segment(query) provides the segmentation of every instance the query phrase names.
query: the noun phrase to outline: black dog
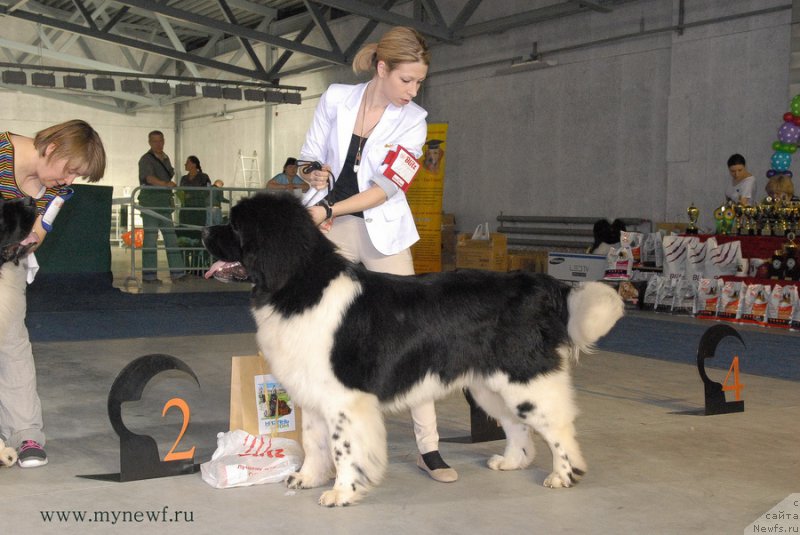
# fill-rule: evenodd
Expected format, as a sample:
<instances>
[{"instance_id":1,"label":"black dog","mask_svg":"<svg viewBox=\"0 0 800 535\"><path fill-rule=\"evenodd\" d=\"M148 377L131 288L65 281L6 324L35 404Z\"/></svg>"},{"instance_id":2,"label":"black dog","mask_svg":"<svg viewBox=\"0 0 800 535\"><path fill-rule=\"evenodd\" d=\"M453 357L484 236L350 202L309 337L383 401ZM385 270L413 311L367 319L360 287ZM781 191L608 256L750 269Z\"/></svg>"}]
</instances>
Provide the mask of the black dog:
<instances>
[{"instance_id":1,"label":"black dog","mask_svg":"<svg viewBox=\"0 0 800 535\"><path fill-rule=\"evenodd\" d=\"M3 263L11 261L18 264L19 260L26 255L35 242L26 240L30 235L37 216L34 198L26 197L10 200L0 199L0 267Z\"/></svg>"},{"instance_id":2,"label":"black dog","mask_svg":"<svg viewBox=\"0 0 800 535\"><path fill-rule=\"evenodd\" d=\"M319 503L329 506L353 504L382 479L387 465L386 435L381 410L405 408L443 396L456 389L468 386L475 400L503 426L508 441L504 454L491 457L487 464L496 471L526 468L535 456L530 429L540 432L552 450L553 470L543 483L549 487L571 487L588 468L576 443L573 422L576 413L569 371L580 350L589 350L623 315L623 302L613 289L596 281L574 289L544 274L465 271L404 277L371 272L346 260L317 228L306 210L293 196L262 194L240 201L232 210L229 224L204 229L203 242L212 255L225 261L240 261L253 281L253 314L258 327L257 341L274 374L304 412L303 442L306 458L300 471L287 479L291 488L307 488L325 485L335 467L336 479L333 489L323 493Z\"/></svg>"}]
</instances>

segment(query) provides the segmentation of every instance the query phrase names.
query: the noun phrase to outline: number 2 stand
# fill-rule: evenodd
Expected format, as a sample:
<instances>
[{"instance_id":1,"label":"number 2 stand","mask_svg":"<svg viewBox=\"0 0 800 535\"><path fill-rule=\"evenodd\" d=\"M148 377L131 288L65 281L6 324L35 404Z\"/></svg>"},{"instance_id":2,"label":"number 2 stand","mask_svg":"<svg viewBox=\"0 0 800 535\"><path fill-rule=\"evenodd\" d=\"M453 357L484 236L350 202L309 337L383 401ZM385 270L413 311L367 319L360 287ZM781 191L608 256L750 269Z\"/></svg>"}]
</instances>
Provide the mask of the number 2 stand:
<instances>
[{"instance_id":1,"label":"number 2 stand","mask_svg":"<svg viewBox=\"0 0 800 535\"><path fill-rule=\"evenodd\" d=\"M196 473L199 467L194 463L194 447L185 451L175 452L176 448L187 429L190 417L190 410L186 401L180 398L172 398L163 406L162 417L174 406L183 412L183 425L177 439L163 460L160 459L156 441L148 435L136 434L129 430L122 421L122 403L130 401L139 401L148 382L162 371L179 370L189 374L199 386L199 380L191 368L182 361L173 356L160 354L152 354L137 358L128 364L119 374L112 385L108 399L108 411L111 425L120 438L120 474L85 475L78 477L123 482Z\"/></svg>"}]
</instances>

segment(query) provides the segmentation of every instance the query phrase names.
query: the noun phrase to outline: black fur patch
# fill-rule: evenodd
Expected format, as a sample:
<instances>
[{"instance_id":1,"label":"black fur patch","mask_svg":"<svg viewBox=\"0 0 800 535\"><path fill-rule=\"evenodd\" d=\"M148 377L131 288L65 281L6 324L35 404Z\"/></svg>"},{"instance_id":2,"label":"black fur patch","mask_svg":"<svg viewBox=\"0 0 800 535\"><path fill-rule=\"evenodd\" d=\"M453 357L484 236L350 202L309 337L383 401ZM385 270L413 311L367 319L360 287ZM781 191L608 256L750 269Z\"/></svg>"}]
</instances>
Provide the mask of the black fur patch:
<instances>
[{"instance_id":1,"label":"black fur patch","mask_svg":"<svg viewBox=\"0 0 800 535\"><path fill-rule=\"evenodd\" d=\"M30 247L18 245L31 233L36 217L35 201L29 197L7 200L0 197L0 266L6 262L18 263L20 259L28 253Z\"/></svg>"},{"instance_id":2,"label":"black fur patch","mask_svg":"<svg viewBox=\"0 0 800 535\"><path fill-rule=\"evenodd\" d=\"M537 409L534 403L529 402L525 402L517 405L517 413L520 419L525 419L529 413L533 412Z\"/></svg>"}]
</instances>

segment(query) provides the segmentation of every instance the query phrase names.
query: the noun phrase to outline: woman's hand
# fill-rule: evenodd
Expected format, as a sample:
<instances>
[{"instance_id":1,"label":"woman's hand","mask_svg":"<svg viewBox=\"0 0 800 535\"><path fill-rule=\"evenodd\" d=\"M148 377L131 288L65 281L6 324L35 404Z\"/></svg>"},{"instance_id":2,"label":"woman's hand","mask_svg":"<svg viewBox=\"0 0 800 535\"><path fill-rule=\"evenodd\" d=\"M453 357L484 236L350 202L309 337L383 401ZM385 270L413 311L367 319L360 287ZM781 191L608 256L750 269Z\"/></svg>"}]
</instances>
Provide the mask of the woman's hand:
<instances>
[{"instance_id":1,"label":"woman's hand","mask_svg":"<svg viewBox=\"0 0 800 535\"><path fill-rule=\"evenodd\" d=\"M301 178L309 184L309 185L317 190L322 190L329 186L329 179L331 175L331 168L328 164L324 164L320 170L314 170L305 175L301 174Z\"/></svg>"}]
</instances>

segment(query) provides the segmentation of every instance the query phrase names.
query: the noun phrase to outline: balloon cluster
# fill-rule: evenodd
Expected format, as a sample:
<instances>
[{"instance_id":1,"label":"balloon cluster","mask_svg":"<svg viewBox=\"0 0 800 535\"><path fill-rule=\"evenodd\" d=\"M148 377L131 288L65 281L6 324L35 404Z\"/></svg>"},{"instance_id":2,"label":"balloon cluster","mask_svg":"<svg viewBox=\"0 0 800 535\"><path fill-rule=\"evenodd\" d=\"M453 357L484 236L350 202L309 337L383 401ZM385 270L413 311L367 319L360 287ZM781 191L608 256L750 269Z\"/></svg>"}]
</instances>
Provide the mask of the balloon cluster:
<instances>
[{"instance_id":1,"label":"balloon cluster","mask_svg":"<svg viewBox=\"0 0 800 535\"><path fill-rule=\"evenodd\" d=\"M784 122L778 131L778 140L772 143L772 148L775 151L771 158L771 169L766 172L767 179L777 175L786 175L792 178L793 174L789 169L791 165L791 155L797 151L798 145L800 138L800 93L792 99L790 106L791 111L784 114L783 117Z\"/></svg>"}]
</instances>

